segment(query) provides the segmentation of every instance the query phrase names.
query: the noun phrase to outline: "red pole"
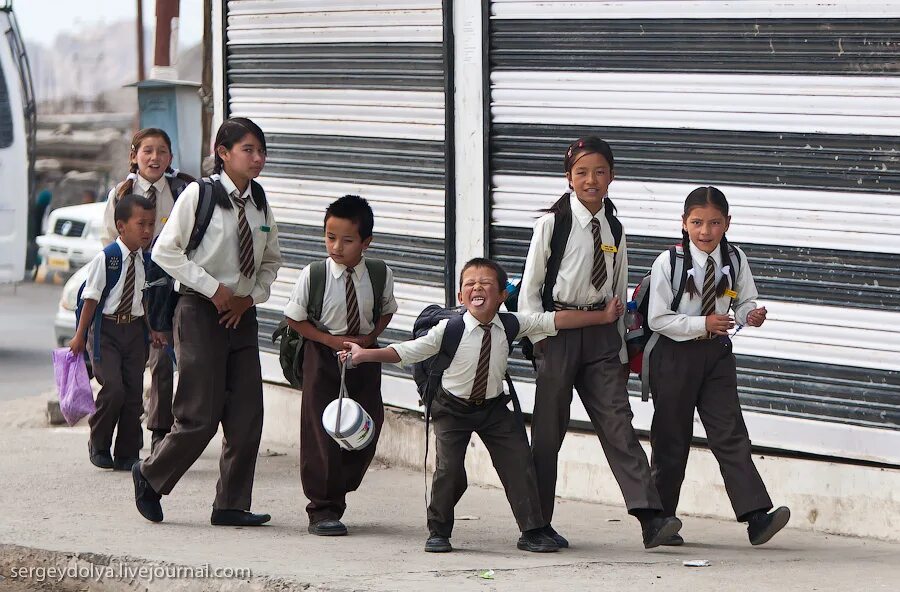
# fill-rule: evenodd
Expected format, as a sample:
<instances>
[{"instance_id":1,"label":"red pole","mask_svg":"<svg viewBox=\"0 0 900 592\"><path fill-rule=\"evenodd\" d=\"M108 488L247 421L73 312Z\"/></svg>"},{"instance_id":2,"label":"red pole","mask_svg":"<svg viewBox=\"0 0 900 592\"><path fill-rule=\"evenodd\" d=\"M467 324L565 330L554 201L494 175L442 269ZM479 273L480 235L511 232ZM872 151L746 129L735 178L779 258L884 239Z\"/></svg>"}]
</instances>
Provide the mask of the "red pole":
<instances>
[{"instance_id":1,"label":"red pole","mask_svg":"<svg viewBox=\"0 0 900 592\"><path fill-rule=\"evenodd\" d=\"M155 41L154 66L167 67L172 65L175 56L171 55L172 20L179 17L179 0L156 0L156 24Z\"/></svg>"},{"instance_id":2,"label":"red pole","mask_svg":"<svg viewBox=\"0 0 900 592\"><path fill-rule=\"evenodd\" d=\"M143 0L137 0L137 16L136 20L137 34L137 79L139 82L145 80L144 42L143 13Z\"/></svg>"}]
</instances>

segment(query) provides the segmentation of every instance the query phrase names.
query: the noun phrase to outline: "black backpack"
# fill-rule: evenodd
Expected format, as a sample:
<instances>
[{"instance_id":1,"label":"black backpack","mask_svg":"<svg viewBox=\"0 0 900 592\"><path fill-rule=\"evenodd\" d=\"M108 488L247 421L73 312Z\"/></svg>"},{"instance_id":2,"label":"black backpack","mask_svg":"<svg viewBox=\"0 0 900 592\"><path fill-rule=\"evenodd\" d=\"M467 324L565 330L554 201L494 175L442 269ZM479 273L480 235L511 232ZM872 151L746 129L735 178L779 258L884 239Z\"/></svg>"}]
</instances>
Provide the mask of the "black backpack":
<instances>
[{"instance_id":1,"label":"black backpack","mask_svg":"<svg viewBox=\"0 0 900 592\"><path fill-rule=\"evenodd\" d=\"M271 337L273 345L280 338L279 353L279 360L284 377L293 388L301 389L303 380L303 354L304 338L287 324L287 320L283 319L278 325ZM322 314L327 268L327 259L310 263L310 282L307 311L308 319L316 325ZM387 265L382 259L365 258L365 264L372 284L374 297L373 318L375 322L382 316L382 302L387 274Z\"/></svg>"},{"instance_id":2,"label":"black backpack","mask_svg":"<svg viewBox=\"0 0 900 592\"><path fill-rule=\"evenodd\" d=\"M550 242L550 252L546 265L546 273L541 293L542 303L544 311L554 311L553 290L556 283L572 225L572 213L570 199L571 195L568 191L560 197L551 208L554 213L555 220ZM623 226L615 215L615 209L610 200L606 197L604 212L617 248L620 246L623 234ZM505 302L507 310L514 312L518 310L518 302L521 286L521 281L508 288L508 296ZM525 358L531 361L536 371L536 364L533 353L533 345L529 339L524 338L519 341ZM613 253L613 260L614 264L618 253Z\"/></svg>"},{"instance_id":3,"label":"black backpack","mask_svg":"<svg viewBox=\"0 0 900 592\"><path fill-rule=\"evenodd\" d=\"M146 281L146 312L149 325L155 331L172 331L174 312L180 295L174 288L175 280L150 258L145 267ZM200 187L200 193L195 212L195 222L185 253L191 253L198 248L208 228L216 206L228 197L220 182L205 177L197 181ZM254 201L263 204L266 213L268 208L263 187L251 179L251 191ZM148 251L152 251L156 238Z\"/></svg>"},{"instance_id":4,"label":"black backpack","mask_svg":"<svg viewBox=\"0 0 900 592\"><path fill-rule=\"evenodd\" d=\"M637 311L641 317L640 327L626 331L625 339L631 370L640 376L642 381L642 401L649 401L649 361L645 359L655 343L654 332L648 324L651 277L651 272L647 272L634 289L631 299L637 306ZM675 291L670 310L677 311L684 294L688 271L685 267L683 245L679 243L668 248L670 263L670 281ZM741 255L734 246L729 244L729 272L732 287L736 284L736 278L741 262Z\"/></svg>"}]
</instances>

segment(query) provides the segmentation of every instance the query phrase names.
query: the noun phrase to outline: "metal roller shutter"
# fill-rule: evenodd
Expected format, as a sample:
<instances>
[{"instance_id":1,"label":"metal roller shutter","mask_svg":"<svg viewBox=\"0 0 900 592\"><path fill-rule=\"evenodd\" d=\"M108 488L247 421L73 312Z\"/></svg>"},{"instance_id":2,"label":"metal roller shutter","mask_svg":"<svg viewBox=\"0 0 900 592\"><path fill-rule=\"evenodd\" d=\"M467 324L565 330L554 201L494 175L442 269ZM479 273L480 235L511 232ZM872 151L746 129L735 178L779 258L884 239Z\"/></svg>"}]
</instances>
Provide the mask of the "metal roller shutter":
<instances>
[{"instance_id":1,"label":"metal roller shutter","mask_svg":"<svg viewBox=\"0 0 900 592\"><path fill-rule=\"evenodd\" d=\"M893 439L900 431L900 282L897 273L900 251L900 158L900 10L881 3L857 2L814 3L718 2L668 2L666 12L650 1L602 2L492 0L489 29L490 97L491 253L513 273L521 273L535 217L566 189L561 157L572 139L596 134L610 142L616 155L616 180L609 191L628 233L632 286L645 274L656 255L680 237L679 219L684 197L696 185L716 184L728 195L734 220L728 237L745 249L771 320L761 329L745 330L735 339L740 397L746 410L787 418L787 427L797 420L875 429ZM844 441L795 447L849 457L868 457ZM522 360L514 366L523 379L533 374ZM897 448L878 459L900 464ZM774 431L762 439L777 448L779 435Z\"/></svg>"},{"instance_id":2,"label":"metal roller shutter","mask_svg":"<svg viewBox=\"0 0 900 592\"><path fill-rule=\"evenodd\" d=\"M448 269L452 269L452 211L445 206L451 178L448 174L445 115L447 79L442 0L327 0L232 0L227 3L225 35L225 73L227 116L250 116L267 134L269 158L261 180L279 223L281 246L285 262L272 291L272 298L260 308L260 348L273 352L270 333L283 316L283 310L301 268L325 256L322 226L326 205L343 194L356 193L369 200L375 213L375 238L368 254L385 259L395 272L395 291L400 307L382 341L390 342L408 338L414 318L426 304L447 301ZM392 366L385 371L401 372Z\"/></svg>"}]
</instances>

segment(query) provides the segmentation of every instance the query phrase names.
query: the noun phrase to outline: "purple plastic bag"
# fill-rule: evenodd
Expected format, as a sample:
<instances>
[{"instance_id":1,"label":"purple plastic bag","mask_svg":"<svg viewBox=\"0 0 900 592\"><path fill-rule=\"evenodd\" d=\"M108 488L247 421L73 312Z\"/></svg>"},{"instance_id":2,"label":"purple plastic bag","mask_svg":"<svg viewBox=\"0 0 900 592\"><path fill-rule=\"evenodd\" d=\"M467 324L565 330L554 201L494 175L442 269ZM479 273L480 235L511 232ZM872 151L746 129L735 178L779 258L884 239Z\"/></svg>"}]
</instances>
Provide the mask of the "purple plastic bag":
<instances>
[{"instance_id":1,"label":"purple plastic bag","mask_svg":"<svg viewBox=\"0 0 900 592\"><path fill-rule=\"evenodd\" d=\"M69 426L73 425L86 415L90 415L96 411L93 395L83 355L74 355L69 348L59 348L52 351L52 356L56 381L59 395L60 409Z\"/></svg>"}]
</instances>

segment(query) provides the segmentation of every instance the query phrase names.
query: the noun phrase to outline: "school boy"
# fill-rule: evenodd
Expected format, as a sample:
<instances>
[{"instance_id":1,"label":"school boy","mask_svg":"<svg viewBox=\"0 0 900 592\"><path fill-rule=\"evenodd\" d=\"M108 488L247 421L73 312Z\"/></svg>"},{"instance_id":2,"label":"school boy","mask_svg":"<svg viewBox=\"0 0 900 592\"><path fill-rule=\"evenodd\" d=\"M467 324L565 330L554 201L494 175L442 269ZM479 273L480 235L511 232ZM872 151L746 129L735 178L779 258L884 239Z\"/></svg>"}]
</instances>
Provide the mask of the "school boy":
<instances>
[{"instance_id":1,"label":"school boy","mask_svg":"<svg viewBox=\"0 0 900 592\"><path fill-rule=\"evenodd\" d=\"M304 492L308 500L309 533L321 536L341 536L347 534L347 527L340 521L346 509L346 495L358 488L374 455L383 420L380 365L372 364L345 371L347 391L371 416L375 424L374 441L365 448L357 451L344 451L324 430L321 417L327 405L339 396L340 380L337 352L343 349L345 342L352 342L364 348L373 347L398 307L393 294L393 273L382 261L363 258L364 253L371 243L374 220L373 211L366 200L354 195L345 195L328 206L324 220L325 241L328 257L324 262L313 263L302 271L285 311L288 324L306 339L303 349L303 374L301 410L301 480ZM319 294L320 301L311 302L311 293ZM313 278L325 286L310 286Z\"/></svg>"},{"instance_id":2,"label":"school boy","mask_svg":"<svg viewBox=\"0 0 900 592\"><path fill-rule=\"evenodd\" d=\"M425 552L450 552L455 506L466 490L467 484L464 460L471 434L477 433L489 451L522 534L517 543L519 549L534 552L555 552L560 546L544 531L548 523L543 516L538 493L535 471L525 432L512 411L506 407L510 399L502 390L508 361L508 345L503 322L497 311L506 297L507 274L496 262L478 257L466 263L461 273L458 300L466 309L463 319L465 327L459 346L442 379L442 387L431 406L436 442L436 465L427 516L430 535L425 546ZM517 338L555 335L561 329L616 322L623 310L621 302L614 297L603 310L514 314L519 326ZM353 365L372 361L412 364L438 354L449 320L440 322L425 335L412 341L394 344L379 350L365 350L353 344L347 344Z\"/></svg>"},{"instance_id":3,"label":"school boy","mask_svg":"<svg viewBox=\"0 0 900 592\"><path fill-rule=\"evenodd\" d=\"M143 439L140 417L142 409L143 375L147 352L142 292L144 281L143 249L148 246L153 236L155 212L154 205L144 197L130 194L123 197L115 207L114 217L118 234L116 254L108 255L108 248L97 255L88 265L88 275L82 293L83 309L75 335L69 344L73 353L80 354L87 348L95 376L102 387L96 401L98 410L90 417L89 457L92 464L102 469L129 470L137 462ZM107 287L108 269L118 270L119 275L115 285ZM113 433L116 428L115 457L110 455ZM99 324L94 323L97 306L103 307Z\"/></svg>"}]
</instances>

